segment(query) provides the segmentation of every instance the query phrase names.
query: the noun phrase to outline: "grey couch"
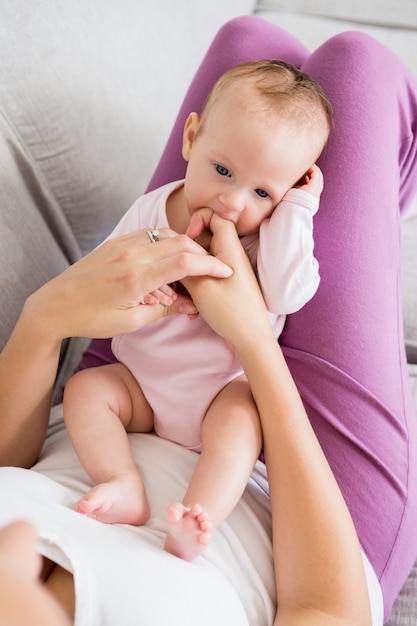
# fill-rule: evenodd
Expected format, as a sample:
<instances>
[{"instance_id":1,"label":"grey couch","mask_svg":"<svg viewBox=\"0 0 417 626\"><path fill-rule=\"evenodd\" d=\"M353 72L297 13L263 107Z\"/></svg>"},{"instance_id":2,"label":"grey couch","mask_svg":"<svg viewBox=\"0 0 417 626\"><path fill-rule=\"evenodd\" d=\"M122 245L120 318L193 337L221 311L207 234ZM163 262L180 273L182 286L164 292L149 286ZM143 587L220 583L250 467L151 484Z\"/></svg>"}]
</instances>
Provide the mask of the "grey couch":
<instances>
[{"instance_id":1,"label":"grey couch","mask_svg":"<svg viewBox=\"0 0 417 626\"><path fill-rule=\"evenodd\" d=\"M294 0L290 1L221 0L161 0L155 4L136 0L72 0L66 3L54 0L3 0L0 6L0 258L1 286L0 309L0 348L4 345L27 295L55 275L103 240L136 196L143 191L156 164L186 88L209 43L221 23L238 14L257 13L295 32L312 48L332 33L354 27L366 30L395 49L417 75L417 4L415 0L355 2ZM417 400L417 217L404 222L404 317L411 383ZM395 606L389 626L409 626L417 624L417 570L416 566ZM78 360L85 342L77 337L65 343L57 386L58 391Z\"/></svg>"}]
</instances>

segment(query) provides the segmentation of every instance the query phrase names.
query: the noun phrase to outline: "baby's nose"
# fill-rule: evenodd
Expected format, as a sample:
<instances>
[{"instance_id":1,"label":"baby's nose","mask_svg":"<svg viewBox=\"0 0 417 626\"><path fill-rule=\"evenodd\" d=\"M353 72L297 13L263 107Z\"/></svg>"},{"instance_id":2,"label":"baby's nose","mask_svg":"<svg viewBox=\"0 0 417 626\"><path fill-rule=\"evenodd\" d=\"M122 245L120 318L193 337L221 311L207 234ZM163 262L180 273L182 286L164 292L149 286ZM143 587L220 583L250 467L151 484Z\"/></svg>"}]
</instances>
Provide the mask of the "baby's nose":
<instances>
[{"instance_id":1,"label":"baby's nose","mask_svg":"<svg viewBox=\"0 0 417 626\"><path fill-rule=\"evenodd\" d=\"M240 213L244 210L245 206L245 194L240 191L233 191L221 194L220 199L227 212L236 213Z\"/></svg>"}]
</instances>

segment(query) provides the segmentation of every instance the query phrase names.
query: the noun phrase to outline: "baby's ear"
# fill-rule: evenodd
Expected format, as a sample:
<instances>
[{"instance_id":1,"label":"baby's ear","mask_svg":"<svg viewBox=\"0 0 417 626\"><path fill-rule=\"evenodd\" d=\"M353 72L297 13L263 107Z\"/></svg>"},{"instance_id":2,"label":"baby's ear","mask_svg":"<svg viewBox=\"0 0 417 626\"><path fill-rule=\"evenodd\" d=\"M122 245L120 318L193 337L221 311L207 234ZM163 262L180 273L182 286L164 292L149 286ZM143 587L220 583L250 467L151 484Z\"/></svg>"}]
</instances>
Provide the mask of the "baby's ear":
<instances>
[{"instance_id":1,"label":"baby's ear","mask_svg":"<svg viewBox=\"0 0 417 626\"><path fill-rule=\"evenodd\" d=\"M309 178L308 176L308 172L311 170L309 169L294 185L293 187L299 187L308 183Z\"/></svg>"},{"instance_id":2,"label":"baby's ear","mask_svg":"<svg viewBox=\"0 0 417 626\"><path fill-rule=\"evenodd\" d=\"M182 155L184 159L188 162L190 157L192 147L199 127L200 119L198 114L194 112L189 114L184 126L183 137Z\"/></svg>"}]
</instances>

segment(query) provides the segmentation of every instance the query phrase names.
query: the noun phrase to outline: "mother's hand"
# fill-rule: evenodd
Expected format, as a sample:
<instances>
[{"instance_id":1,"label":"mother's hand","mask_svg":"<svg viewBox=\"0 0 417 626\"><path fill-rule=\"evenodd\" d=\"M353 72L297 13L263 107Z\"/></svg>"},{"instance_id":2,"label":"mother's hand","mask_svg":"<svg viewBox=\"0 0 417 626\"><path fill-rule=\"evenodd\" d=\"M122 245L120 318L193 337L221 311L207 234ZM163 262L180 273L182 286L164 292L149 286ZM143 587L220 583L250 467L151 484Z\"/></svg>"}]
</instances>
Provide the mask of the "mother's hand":
<instances>
[{"instance_id":1,"label":"mother's hand","mask_svg":"<svg viewBox=\"0 0 417 626\"><path fill-rule=\"evenodd\" d=\"M194 225L199 224L195 231L208 230L212 232L210 251L213 256L233 269L233 275L225 280L215 280L207 276L195 278L189 277L182 281L188 289L199 312L214 331L225 338L238 353L242 348L242 341L248 339L250 334L254 339L264 336L270 338L272 331L266 307L257 281L246 253L239 240L234 223L221 218L209 209L201 209L193 220Z\"/></svg>"},{"instance_id":2,"label":"mother's hand","mask_svg":"<svg viewBox=\"0 0 417 626\"><path fill-rule=\"evenodd\" d=\"M230 268L207 252L185 235L179 235L168 229L161 229L158 244L151 244L145 230L132 233L107 241L33 294L28 302L31 309L32 318L42 325L44 319L44 330L51 340L52 336L58 339L70 336L79 336L103 338L133 331L171 311L159 305L142 307L140 303L143 296L165 284L180 280L186 276L208 275L214 277L225 277L231 274ZM180 296L171 308L173 312L194 313L195 309L191 302Z\"/></svg>"},{"instance_id":3,"label":"mother's hand","mask_svg":"<svg viewBox=\"0 0 417 626\"><path fill-rule=\"evenodd\" d=\"M41 560L36 548L37 540L36 531L32 525L24 521L15 521L7 526L0 529L0 622L9 626L14 626L18 624L28 624L48 626L69 626L69 620L53 596L45 591L45 587L40 584L38 578Z\"/></svg>"},{"instance_id":4,"label":"mother's hand","mask_svg":"<svg viewBox=\"0 0 417 626\"><path fill-rule=\"evenodd\" d=\"M180 236L168 229L160 230L160 242L151 244L145 230L119 237L108 241L39 289L27 299L13 333L0 355L0 396L2 400L0 411L0 464L28 466L34 463L43 444L48 424L50 401L58 364L62 339L72 336L105 338L132 331L171 312L193 313L195 309L191 301L179 296L170 310L161 305L149 306L139 305L143 296L165 284L180 280L186 276L206 275L224 277L232 271L185 235Z\"/></svg>"}]
</instances>

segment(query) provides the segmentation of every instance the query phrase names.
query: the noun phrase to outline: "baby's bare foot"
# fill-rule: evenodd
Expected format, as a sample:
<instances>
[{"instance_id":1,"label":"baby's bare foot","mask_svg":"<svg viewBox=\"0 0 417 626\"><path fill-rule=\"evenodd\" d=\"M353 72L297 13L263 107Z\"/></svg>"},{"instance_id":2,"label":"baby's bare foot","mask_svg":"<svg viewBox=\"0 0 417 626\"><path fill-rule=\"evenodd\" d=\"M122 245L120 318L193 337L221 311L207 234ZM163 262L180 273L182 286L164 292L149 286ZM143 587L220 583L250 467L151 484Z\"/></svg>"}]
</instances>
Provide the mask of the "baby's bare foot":
<instances>
[{"instance_id":1,"label":"baby's bare foot","mask_svg":"<svg viewBox=\"0 0 417 626\"><path fill-rule=\"evenodd\" d=\"M75 508L78 512L105 523L121 523L135 525L142 525L148 520L150 515L149 506L143 484L139 476L127 474L122 474L115 476L108 481L97 485L83 498L78 502Z\"/></svg>"},{"instance_id":2,"label":"baby's bare foot","mask_svg":"<svg viewBox=\"0 0 417 626\"><path fill-rule=\"evenodd\" d=\"M187 561L192 561L204 551L210 539L210 535L211 525L208 519L208 515L198 503L189 508L180 503L173 503L167 508L168 533L164 547L166 551Z\"/></svg>"}]
</instances>

